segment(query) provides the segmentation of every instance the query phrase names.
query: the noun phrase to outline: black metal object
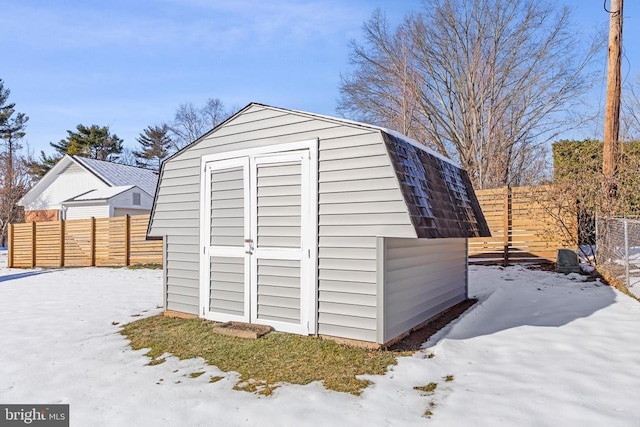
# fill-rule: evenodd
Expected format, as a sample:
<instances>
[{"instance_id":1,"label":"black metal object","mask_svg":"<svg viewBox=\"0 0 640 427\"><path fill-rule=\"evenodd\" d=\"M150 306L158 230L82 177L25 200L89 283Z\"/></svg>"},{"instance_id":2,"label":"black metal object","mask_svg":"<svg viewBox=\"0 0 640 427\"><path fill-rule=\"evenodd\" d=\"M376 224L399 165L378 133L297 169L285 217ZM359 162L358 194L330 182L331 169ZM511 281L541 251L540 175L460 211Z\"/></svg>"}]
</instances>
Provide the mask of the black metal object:
<instances>
[{"instance_id":1,"label":"black metal object","mask_svg":"<svg viewBox=\"0 0 640 427\"><path fill-rule=\"evenodd\" d=\"M400 184L402 193L410 214L412 222L419 238L487 237L491 236L489 229L466 171L425 150L419 148L397 136L383 131L383 138Z\"/></svg>"}]
</instances>

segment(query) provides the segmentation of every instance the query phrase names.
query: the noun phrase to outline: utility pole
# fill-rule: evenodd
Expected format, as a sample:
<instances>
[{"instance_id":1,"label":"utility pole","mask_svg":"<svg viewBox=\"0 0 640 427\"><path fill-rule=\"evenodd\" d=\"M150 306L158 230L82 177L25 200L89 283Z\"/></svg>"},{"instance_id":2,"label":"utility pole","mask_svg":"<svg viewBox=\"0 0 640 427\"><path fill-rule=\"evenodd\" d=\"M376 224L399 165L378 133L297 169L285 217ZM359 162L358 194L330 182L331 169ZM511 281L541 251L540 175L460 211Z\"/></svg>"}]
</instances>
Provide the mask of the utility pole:
<instances>
[{"instance_id":1,"label":"utility pole","mask_svg":"<svg viewBox=\"0 0 640 427\"><path fill-rule=\"evenodd\" d=\"M619 139L619 124L621 89L621 57L622 35L623 5L623 0L612 0L609 12L610 16L608 51L608 62L607 85L603 156L603 167L604 183L603 188L607 202L605 206L610 207L612 201L617 195L616 176Z\"/></svg>"}]
</instances>

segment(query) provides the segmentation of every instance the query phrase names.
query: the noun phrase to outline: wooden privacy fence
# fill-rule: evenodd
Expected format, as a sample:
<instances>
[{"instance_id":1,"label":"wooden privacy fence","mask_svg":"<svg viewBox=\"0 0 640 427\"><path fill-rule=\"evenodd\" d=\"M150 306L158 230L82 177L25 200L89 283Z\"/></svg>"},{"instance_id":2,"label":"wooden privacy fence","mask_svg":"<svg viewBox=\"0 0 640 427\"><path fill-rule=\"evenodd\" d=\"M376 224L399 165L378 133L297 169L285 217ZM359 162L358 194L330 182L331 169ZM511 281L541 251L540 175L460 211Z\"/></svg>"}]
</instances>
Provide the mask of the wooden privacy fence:
<instances>
[{"instance_id":1,"label":"wooden privacy fence","mask_svg":"<svg viewBox=\"0 0 640 427\"><path fill-rule=\"evenodd\" d=\"M163 262L162 241L145 241L149 215L19 224L10 225L8 267L119 266L153 263L158 265ZM468 252L470 263L498 263L502 264L537 261L555 261L557 248L576 248L577 242L567 241L557 226L557 219L551 215L551 209L560 206L563 202L550 200L549 186L495 189L475 191L492 234L489 238L469 238ZM566 224L573 220L564 218Z\"/></svg>"},{"instance_id":2,"label":"wooden privacy fence","mask_svg":"<svg viewBox=\"0 0 640 427\"><path fill-rule=\"evenodd\" d=\"M149 220L149 215L128 216L45 222L37 222L9 225L9 244L8 267L42 267L125 266L139 264L162 264L162 241L146 241L146 233Z\"/></svg>"},{"instance_id":3,"label":"wooden privacy fence","mask_svg":"<svg viewBox=\"0 0 640 427\"><path fill-rule=\"evenodd\" d=\"M540 186L536 187L522 187L481 190L477 190L476 194L492 234L491 238L469 238L469 263L500 263L506 265L510 263L545 261L555 261L557 248L577 248L577 242L569 241L558 225L558 212L562 212L565 217L573 209L566 209L570 201L553 200L553 193L550 186ZM577 218L562 218L563 224L574 224L577 231Z\"/></svg>"}]
</instances>

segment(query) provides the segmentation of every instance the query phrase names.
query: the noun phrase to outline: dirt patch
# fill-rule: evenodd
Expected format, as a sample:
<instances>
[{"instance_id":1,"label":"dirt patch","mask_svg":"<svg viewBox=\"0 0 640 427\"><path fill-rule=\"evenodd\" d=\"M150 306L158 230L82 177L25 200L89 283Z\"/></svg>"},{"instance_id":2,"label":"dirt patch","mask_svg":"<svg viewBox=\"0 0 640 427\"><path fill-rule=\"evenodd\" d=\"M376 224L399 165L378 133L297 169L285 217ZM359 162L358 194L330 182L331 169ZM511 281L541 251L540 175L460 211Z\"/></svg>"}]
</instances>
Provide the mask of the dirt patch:
<instances>
[{"instance_id":1,"label":"dirt patch","mask_svg":"<svg viewBox=\"0 0 640 427\"><path fill-rule=\"evenodd\" d=\"M457 318L476 303L478 299L468 299L446 310L434 318L423 327L410 333L410 334L388 348L391 351L415 351L420 350L422 344L438 331Z\"/></svg>"},{"instance_id":2,"label":"dirt patch","mask_svg":"<svg viewBox=\"0 0 640 427\"><path fill-rule=\"evenodd\" d=\"M541 263L537 264L522 264L526 269L538 271L545 271L558 273L557 266L555 263ZM594 281L598 278L602 277L595 271L591 273L581 270L575 273L584 276L589 276L585 281Z\"/></svg>"},{"instance_id":3,"label":"dirt patch","mask_svg":"<svg viewBox=\"0 0 640 427\"><path fill-rule=\"evenodd\" d=\"M556 265L555 263L547 262L548 263L528 264L523 264L524 267L530 270L556 272Z\"/></svg>"}]
</instances>

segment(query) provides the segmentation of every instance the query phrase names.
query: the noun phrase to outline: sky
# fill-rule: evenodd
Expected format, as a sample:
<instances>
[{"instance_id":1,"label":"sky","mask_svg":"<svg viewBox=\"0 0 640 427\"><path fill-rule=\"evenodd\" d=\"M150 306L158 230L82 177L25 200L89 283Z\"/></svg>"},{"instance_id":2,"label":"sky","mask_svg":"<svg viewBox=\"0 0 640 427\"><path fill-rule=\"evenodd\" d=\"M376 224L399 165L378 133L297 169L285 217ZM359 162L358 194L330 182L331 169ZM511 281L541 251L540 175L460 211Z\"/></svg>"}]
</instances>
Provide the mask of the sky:
<instances>
[{"instance_id":1,"label":"sky","mask_svg":"<svg viewBox=\"0 0 640 427\"><path fill-rule=\"evenodd\" d=\"M390 24L397 24L405 14L423 7L421 0L233 0L128 0L92 1L0 0L0 48L3 58L0 62L0 78L11 92L10 101L16 103L16 110L30 116L25 141L31 150L53 152L48 142L58 142L79 124L107 126L132 148L137 145L135 138L148 126L171 121L179 104L203 105L208 98L218 98L230 109L236 110L251 102L336 116L340 76L349 72L349 41L361 39L362 25L377 7L386 12ZM640 3L628 0L625 4L623 78L635 80L640 72L640 25ZM597 30L607 31L609 18L601 0L558 0L557 4L572 7L579 31L589 34ZM606 67L603 61L601 83L594 89L591 102L604 109ZM571 137L597 136L602 125L594 123Z\"/></svg>"}]
</instances>

